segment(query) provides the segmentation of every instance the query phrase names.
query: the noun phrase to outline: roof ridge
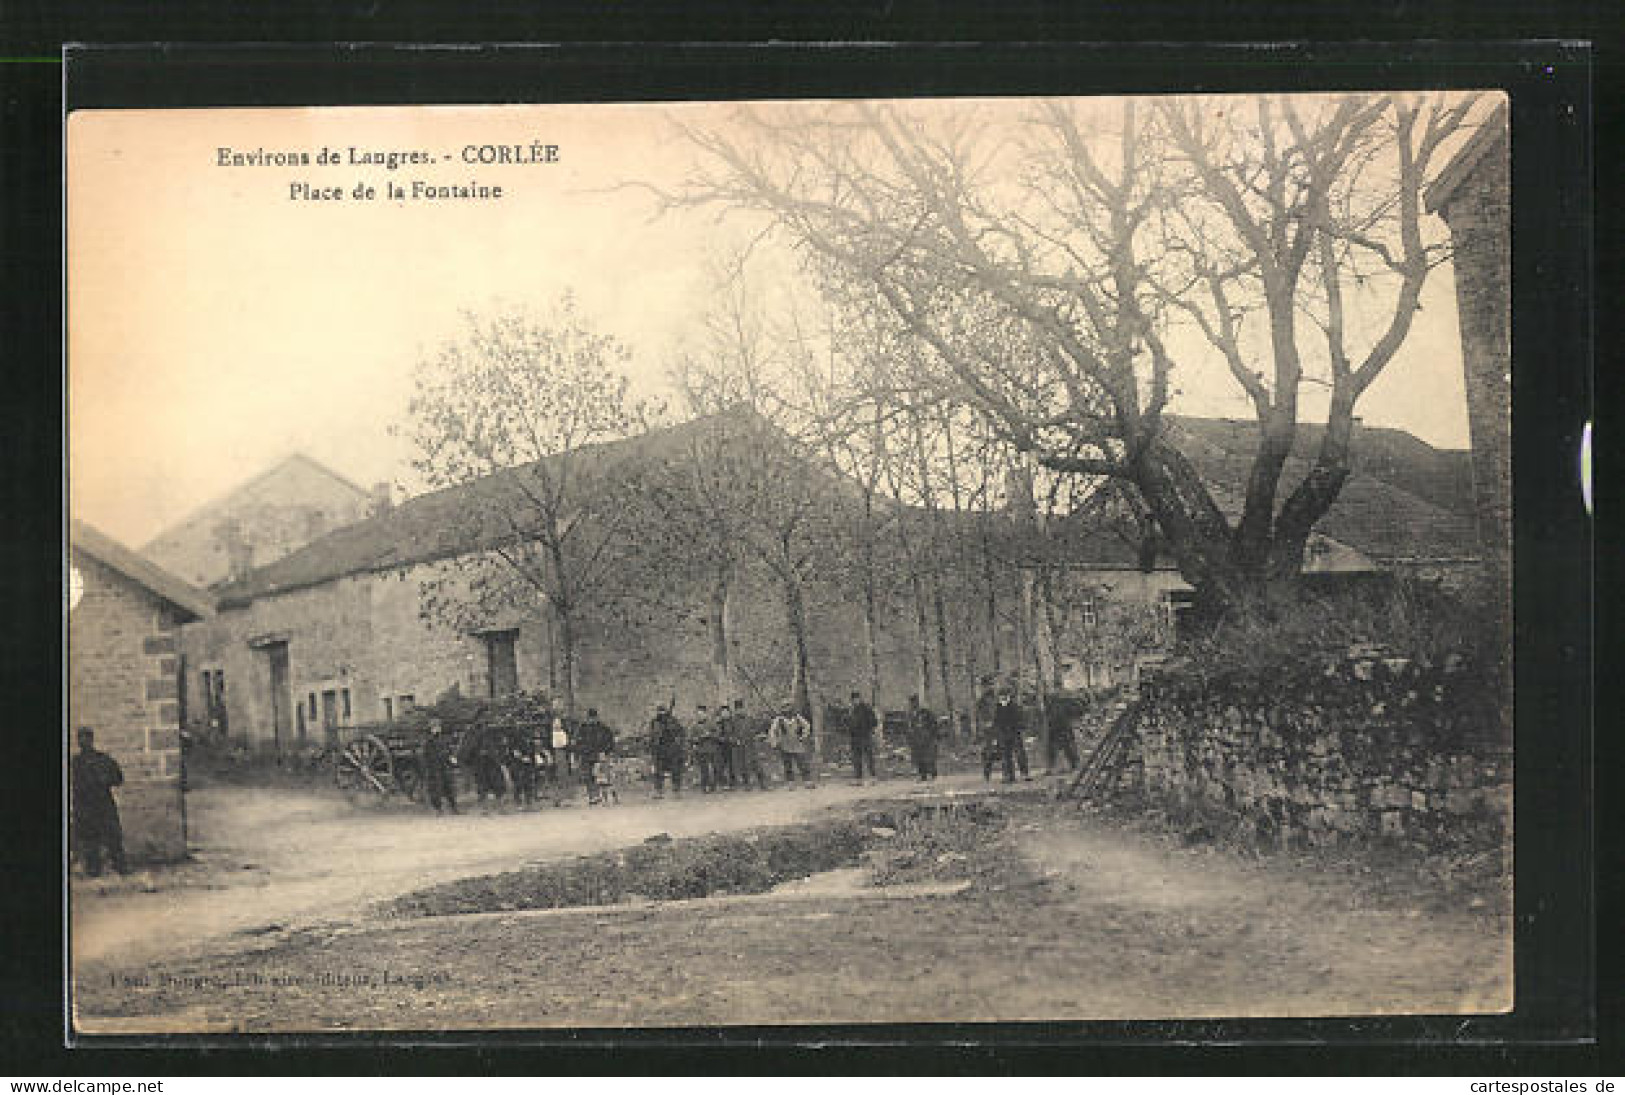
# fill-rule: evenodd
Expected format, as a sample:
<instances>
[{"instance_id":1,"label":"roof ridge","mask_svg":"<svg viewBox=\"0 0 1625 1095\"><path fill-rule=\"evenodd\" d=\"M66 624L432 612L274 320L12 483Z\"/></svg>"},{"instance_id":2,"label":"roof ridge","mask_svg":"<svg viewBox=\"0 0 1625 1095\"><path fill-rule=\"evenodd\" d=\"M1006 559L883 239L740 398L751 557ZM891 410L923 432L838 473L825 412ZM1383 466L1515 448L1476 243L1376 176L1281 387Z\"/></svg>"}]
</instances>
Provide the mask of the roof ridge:
<instances>
[{"instance_id":1,"label":"roof ridge","mask_svg":"<svg viewBox=\"0 0 1625 1095\"><path fill-rule=\"evenodd\" d=\"M143 544L141 550L148 551L164 539L189 524L220 508L236 496L250 490L270 478L277 472L296 462L303 462L364 498L370 497L371 492L348 477L317 460L301 450L294 449L244 480L214 495L207 501L189 510L186 514L167 525Z\"/></svg>"},{"instance_id":2,"label":"roof ridge","mask_svg":"<svg viewBox=\"0 0 1625 1095\"><path fill-rule=\"evenodd\" d=\"M70 548L83 551L158 594L164 599L200 618L212 616L216 608L207 593L80 519L72 519L70 525Z\"/></svg>"}]
</instances>

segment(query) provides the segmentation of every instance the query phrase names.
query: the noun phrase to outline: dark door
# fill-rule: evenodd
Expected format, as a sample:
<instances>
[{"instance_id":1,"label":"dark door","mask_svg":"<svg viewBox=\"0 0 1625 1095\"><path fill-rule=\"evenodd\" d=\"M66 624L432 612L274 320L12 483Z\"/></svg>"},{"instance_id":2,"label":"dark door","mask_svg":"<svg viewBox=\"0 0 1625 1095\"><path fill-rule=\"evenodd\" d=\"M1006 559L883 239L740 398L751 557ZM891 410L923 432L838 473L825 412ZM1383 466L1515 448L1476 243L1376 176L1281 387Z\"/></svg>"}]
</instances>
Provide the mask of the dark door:
<instances>
[{"instance_id":1,"label":"dark door","mask_svg":"<svg viewBox=\"0 0 1625 1095\"><path fill-rule=\"evenodd\" d=\"M339 723L338 704L338 696L336 690L324 690L321 695L322 714L322 723L326 740L331 743L337 740Z\"/></svg>"},{"instance_id":2,"label":"dark door","mask_svg":"<svg viewBox=\"0 0 1625 1095\"><path fill-rule=\"evenodd\" d=\"M274 746L279 750L291 739L292 706L289 682L289 655L287 642L278 642L266 647L269 669Z\"/></svg>"},{"instance_id":3,"label":"dark door","mask_svg":"<svg viewBox=\"0 0 1625 1095\"><path fill-rule=\"evenodd\" d=\"M515 643L516 633L512 631L489 633L485 636L488 652L489 688L491 697L505 696L518 692Z\"/></svg>"}]
</instances>

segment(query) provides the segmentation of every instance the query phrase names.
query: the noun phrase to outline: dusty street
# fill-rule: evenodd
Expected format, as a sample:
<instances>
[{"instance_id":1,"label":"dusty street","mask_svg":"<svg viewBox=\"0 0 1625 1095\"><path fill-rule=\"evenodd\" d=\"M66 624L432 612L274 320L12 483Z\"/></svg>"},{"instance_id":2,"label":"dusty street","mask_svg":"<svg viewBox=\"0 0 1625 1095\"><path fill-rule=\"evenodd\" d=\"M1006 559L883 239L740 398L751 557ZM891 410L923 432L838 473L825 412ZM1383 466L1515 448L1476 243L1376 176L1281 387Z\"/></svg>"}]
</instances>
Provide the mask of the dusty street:
<instances>
[{"instance_id":1,"label":"dusty street","mask_svg":"<svg viewBox=\"0 0 1625 1095\"><path fill-rule=\"evenodd\" d=\"M833 804L876 795L878 789L835 778L812 789L706 795L697 793L656 801L632 792L621 805L589 809L580 804L525 812L483 814L471 807L461 815L436 816L422 806L357 806L330 794L234 787L195 789L187 798L195 864L124 883L75 880L71 934L76 960L136 963L159 957L169 960L227 940L360 916L368 905L420 886L509 868L528 861L588 853L632 844L658 833L680 836L792 822ZM895 780L882 785L886 794L911 793L913 783ZM938 786L980 787L980 781L949 777Z\"/></svg>"},{"instance_id":2,"label":"dusty street","mask_svg":"<svg viewBox=\"0 0 1625 1095\"><path fill-rule=\"evenodd\" d=\"M820 789L455 819L351 808L340 802L274 791L199 794L199 817L216 833L202 854L215 867L172 892L81 894L75 912L81 1030L90 1031L396 1029L1282 1015L1491 1011L1510 1004L1510 920L1504 912L1351 870L1309 870L1300 860L1249 858L1125 828L1032 798L1013 799L1004 871L965 890L926 896L808 890L612 910L558 910L383 920L376 902L432 883L516 868L526 862L625 846L662 831L676 836L794 821L843 802L913 791L901 781L876 787L826 786Z\"/></svg>"}]
</instances>

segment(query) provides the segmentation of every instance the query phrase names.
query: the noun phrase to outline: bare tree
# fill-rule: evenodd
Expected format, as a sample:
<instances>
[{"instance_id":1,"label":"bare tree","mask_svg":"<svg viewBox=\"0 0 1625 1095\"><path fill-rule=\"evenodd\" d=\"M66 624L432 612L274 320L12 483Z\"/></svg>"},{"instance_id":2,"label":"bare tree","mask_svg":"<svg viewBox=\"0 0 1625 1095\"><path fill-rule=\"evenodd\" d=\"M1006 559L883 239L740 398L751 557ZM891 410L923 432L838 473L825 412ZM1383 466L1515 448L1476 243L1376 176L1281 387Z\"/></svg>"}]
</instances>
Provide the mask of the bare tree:
<instances>
[{"instance_id":1,"label":"bare tree","mask_svg":"<svg viewBox=\"0 0 1625 1095\"><path fill-rule=\"evenodd\" d=\"M468 315L465 335L419 363L405 432L416 448L413 467L429 488L457 488L462 496L457 518L439 533L448 539L447 560L421 585L424 614L466 632L498 612L532 608L552 614L562 664L559 684L566 710L574 711L579 621L586 610L616 597L626 511L611 453L598 443L625 438L643 422L642 407L628 395L627 350L612 337L594 331L567 295L544 317L516 311L485 317Z\"/></svg>"},{"instance_id":2,"label":"bare tree","mask_svg":"<svg viewBox=\"0 0 1625 1095\"><path fill-rule=\"evenodd\" d=\"M1248 118L1226 99L1126 101L1114 116L1090 103L1048 101L1017 129L981 125L972 107L949 113L863 104L739 113L744 129L690 134L711 166L673 201L753 211L789 235L832 296L869 300L924 348L925 376L943 396L976 407L1003 440L1053 470L1132 483L1202 604L1212 610L1250 602L1299 569L1309 532L1335 499L1348 473L1348 443L1356 401L1404 343L1426 275L1443 254L1420 229L1420 193L1439 148L1462 127L1472 102L1466 97L1355 96L1260 99ZM1216 356L1254 403L1259 441L1241 513L1232 521L1164 427L1176 371ZM1318 379L1331 388L1324 439L1305 478L1278 499L1300 413L1300 390ZM1350 321L1355 312L1388 316L1372 333ZM1315 349L1299 331L1304 314L1321 333ZM1195 331L1195 352L1173 336Z\"/></svg>"}]
</instances>

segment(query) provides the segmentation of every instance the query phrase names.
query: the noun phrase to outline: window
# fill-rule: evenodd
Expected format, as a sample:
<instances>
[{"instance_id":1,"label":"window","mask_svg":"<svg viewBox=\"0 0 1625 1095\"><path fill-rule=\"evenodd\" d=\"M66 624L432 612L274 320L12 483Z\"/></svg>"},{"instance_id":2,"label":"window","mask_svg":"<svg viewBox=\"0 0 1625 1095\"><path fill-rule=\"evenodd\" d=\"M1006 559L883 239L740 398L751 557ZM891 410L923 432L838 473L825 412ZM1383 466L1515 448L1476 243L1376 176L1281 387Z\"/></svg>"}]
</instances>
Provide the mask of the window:
<instances>
[{"instance_id":1,"label":"window","mask_svg":"<svg viewBox=\"0 0 1625 1095\"><path fill-rule=\"evenodd\" d=\"M296 720L296 736L300 742L304 742L307 738L307 721L305 715L305 710L303 705L299 705L295 707Z\"/></svg>"},{"instance_id":2,"label":"window","mask_svg":"<svg viewBox=\"0 0 1625 1095\"><path fill-rule=\"evenodd\" d=\"M415 698L413 694L404 694L399 697L399 711L403 714L412 710L415 706Z\"/></svg>"},{"instance_id":3,"label":"window","mask_svg":"<svg viewBox=\"0 0 1625 1095\"><path fill-rule=\"evenodd\" d=\"M391 697L385 697L382 699L383 717L386 722L394 720L394 705Z\"/></svg>"},{"instance_id":4,"label":"window","mask_svg":"<svg viewBox=\"0 0 1625 1095\"><path fill-rule=\"evenodd\" d=\"M340 693L341 699L341 709L343 721L347 723L352 719L352 709L351 692L349 688L343 688Z\"/></svg>"},{"instance_id":5,"label":"window","mask_svg":"<svg viewBox=\"0 0 1625 1095\"><path fill-rule=\"evenodd\" d=\"M318 702L316 693L313 691L308 694L308 718L312 721L316 721L318 710Z\"/></svg>"},{"instance_id":6,"label":"window","mask_svg":"<svg viewBox=\"0 0 1625 1095\"><path fill-rule=\"evenodd\" d=\"M1082 602L1080 609L1080 617L1082 626L1091 628L1097 625L1097 616L1096 603L1092 598Z\"/></svg>"}]
</instances>

